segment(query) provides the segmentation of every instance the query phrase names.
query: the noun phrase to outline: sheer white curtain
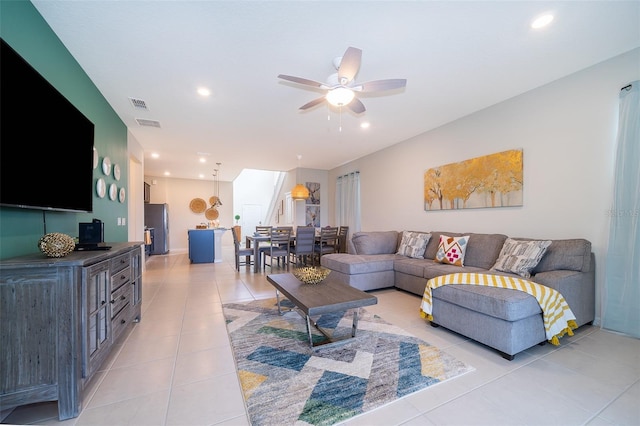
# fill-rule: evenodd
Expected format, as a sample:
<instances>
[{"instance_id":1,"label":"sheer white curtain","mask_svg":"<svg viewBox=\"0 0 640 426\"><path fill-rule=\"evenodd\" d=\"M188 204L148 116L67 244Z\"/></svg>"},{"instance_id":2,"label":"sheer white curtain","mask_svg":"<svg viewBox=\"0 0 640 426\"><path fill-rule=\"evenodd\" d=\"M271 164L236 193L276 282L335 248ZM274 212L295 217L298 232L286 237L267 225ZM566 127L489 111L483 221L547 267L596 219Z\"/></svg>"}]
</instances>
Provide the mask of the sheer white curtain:
<instances>
[{"instance_id":1,"label":"sheer white curtain","mask_svg":"<svg viewBox=\"0 0 640 426\"><path fill-rule=\"evenodd\" d=\"M358 171L337 177L336 192L336 226L349 226L349 234L352 235L356 232L360 232L360 184L359 173Z\"/></svg>"},{"instance_id":2,"label":"sheer white curtain","mask_svg":"<svg viewBox=\"0 0 640 426\"><path fill-rule=\"evenodd\" d=\"M619 117L613 203L610 213L610 231L606 262L604 307L602 317L602 327L640 338L640 234L638 224L640 211L640 81L635 81L620 91Z\"/></svg>"}]
</instances>

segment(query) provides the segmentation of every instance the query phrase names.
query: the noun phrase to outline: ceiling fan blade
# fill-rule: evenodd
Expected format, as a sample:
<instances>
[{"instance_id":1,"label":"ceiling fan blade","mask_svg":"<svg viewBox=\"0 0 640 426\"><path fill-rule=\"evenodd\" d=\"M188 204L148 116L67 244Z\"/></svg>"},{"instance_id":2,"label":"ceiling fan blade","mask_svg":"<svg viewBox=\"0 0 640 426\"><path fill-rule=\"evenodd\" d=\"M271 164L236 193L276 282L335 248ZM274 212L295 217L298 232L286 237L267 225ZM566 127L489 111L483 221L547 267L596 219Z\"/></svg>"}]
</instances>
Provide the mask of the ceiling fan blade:
<instances>
[{"instance_id":1,"label":"ceiling fan blade","mask_svg":"<svg viewBox=\"0 0 640 426\"><path fill-rule=\"evenodd\" d=\"M326 86L322 83L315 81L303 78L292 76L280 74L278 78L296 83L314 87L322 88L326 88Z\"/></svg>"},{"instance_id":2,"label":"ceiling fan blade","mask_svg":"<svg viewBox=\"0 0 640 426\"><path fill-rule=\"evenodd\" d=\"M349 47L345 52L341 60L340 65L338 69L338 74L341 84L345 84L353 80L358 71L360 67L361 61L362 50L354 47ZM343 79L347 79L345 83L341 83Z\"/></svg>"},{"instance_id":3,"label":"ceiling fan blade","mask_svg":"<svg viewBox=\"0 0 640 426\"><path fill-rule=\"evenodd\" d=\"M389 90L401 88L405 87L407 80L405 79L387 79L385 80L380 80L367 82L359 84L351 88L352 90L362 92L372 92Z\"/></svg>"},{"instance_id":4,"label":"ceiling fan blade","mask_svg":"<svg viewBox=\"0 0 640 426\"><path fill-rule=\"evenodd\" d=\"M324 96L319 98L318 98L311 101L304 105L299 108L301 110L306 110L311 108L325 101L326 99Z\"/></svg>"},{"instance_id":5,"label":"ceiling fan blade","mask_svg":"<svg viewBox=\"0 0 640 426\"><path fill-rule=\"evenodd\" d=\"M366 109L364 105L359 99L355 98L347 105L346 105L350 110L357 114L363 113Z\"/></svg>"}]
</instances>

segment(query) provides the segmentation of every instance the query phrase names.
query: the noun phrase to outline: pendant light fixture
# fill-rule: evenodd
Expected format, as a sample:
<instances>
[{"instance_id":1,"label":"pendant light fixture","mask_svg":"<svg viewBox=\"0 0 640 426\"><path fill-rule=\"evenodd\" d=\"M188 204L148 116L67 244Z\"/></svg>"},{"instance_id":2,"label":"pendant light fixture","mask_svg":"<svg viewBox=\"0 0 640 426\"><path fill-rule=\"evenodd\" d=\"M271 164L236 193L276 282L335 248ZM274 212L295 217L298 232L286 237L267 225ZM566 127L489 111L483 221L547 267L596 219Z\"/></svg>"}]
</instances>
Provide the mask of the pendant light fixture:
<instances>
[{"instance_id":1,"label":"pendant light fixture","mask_svg":"<svg viewBox=\"0 0 640 426\"><path fill-rule=\"evenodd\" d=\"M291 196L293 200L297 201L301 201L305 200L309 198L309 191L306 186L300 183L297 183L291 192ZM298 179L299 172L300 166L300 161L302 156L299 154L297 155L298 161L298 167L296 171L296 182Z\"/></svg>"},{"instance_id":2,"label":"pendant light fixture","mask_svg":"<svg viewBox=\"0 0 640 426\"><path fill-rule=\"evenodd\" d=\"M214 191L215 195L211 197L210 204L211 202L213 208L216 208L222 205L222 203L219 196L219 177L218 175L221 164L220 162L216 163L218 167L218 169L214 169Z\"/></svg>"}]
</instances>

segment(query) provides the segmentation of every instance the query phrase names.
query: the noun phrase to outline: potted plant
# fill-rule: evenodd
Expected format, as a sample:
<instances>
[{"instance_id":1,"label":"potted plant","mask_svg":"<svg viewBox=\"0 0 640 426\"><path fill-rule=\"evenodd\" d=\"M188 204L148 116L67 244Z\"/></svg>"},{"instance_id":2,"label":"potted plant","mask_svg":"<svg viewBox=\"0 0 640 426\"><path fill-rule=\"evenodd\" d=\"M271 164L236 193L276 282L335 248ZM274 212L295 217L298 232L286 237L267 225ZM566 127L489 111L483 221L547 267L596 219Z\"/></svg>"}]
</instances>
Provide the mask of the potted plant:
<instances>
[{"instance_id":1,"label":"potted plant","mask_svg":"<svg viewBox=\"0 0 640 426\"><path fill-rule=\"evenodd\" d=\"M236 221L236 225L238 225L238 221L240 220L240 215L236 214L234 218Z\"/></svg>"}]
</instances>

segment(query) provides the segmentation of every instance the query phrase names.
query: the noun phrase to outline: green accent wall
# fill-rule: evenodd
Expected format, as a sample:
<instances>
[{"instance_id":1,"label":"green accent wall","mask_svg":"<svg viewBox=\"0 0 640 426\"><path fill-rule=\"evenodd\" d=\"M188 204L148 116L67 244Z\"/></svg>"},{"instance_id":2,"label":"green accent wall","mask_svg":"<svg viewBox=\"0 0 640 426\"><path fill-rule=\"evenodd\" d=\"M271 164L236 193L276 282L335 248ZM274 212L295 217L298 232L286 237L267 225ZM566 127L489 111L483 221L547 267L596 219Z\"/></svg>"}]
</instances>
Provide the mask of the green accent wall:
<instances>
[{"instance_id":1,"label":"green accent wall","mask_svg":"<svg viewBox=\"0 0 640 426\"><path fill-rule=\"evenodd\" d=\"M100 166L94 170L94 187L98 178L103 177L108 186L114 182L119 187L128 188L127 128L92 82L29 0L4 1L0 0L0 36L10 45L95 125L95 138L94 145L98 152L100 162L107 155L113 164L119 164L122 178L117 182L113 176L104 176ZM0 260L30 253L39 253L37 243L45 232L59 232L78 237L78 222L90 222L94 217L105 222L105 240L111 242L126 242L128 238L128 226L117 226L117 217L128 217L128 196L124 203L110 200L108 195L101 199L93 192L93 213L76 213L0 207ZM32 182L25 183L25 190L32 184L46 185L53 191L65 191L55 185L55 164L52 169L47 171L34 170ZM23 141L32 144L35 150L41 143L57 143L57 141ZM32 115L48 112L34 110ZM28 158L24 165L28 168Z\"/></svg>"}]
</instances>

